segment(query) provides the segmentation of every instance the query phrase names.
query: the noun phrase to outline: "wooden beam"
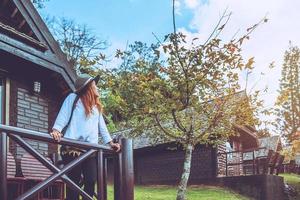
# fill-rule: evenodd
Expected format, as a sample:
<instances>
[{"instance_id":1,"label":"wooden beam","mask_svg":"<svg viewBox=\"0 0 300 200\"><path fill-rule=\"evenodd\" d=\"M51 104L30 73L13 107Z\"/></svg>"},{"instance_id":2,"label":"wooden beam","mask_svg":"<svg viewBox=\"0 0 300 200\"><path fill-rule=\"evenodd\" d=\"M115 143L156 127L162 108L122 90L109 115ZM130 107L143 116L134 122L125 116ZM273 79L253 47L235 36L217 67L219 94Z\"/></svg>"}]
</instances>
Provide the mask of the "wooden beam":
<instances>
[{"instance_id":1,"label":"wooden beam","mask_svg":"<svg viewBox=\"0 0 300 200\"><path fill-rule=\"evenodd\" d=\"M25 24L26 22L26 20L22 20L22 21L18 26L19 31Z\"/></svg>"},{"instance_id":2,"label":"wooden beam","mask_svg":"<svg viewBox=\"0 0 300 200\"><path fill-rule=\"evenodd\" d=\"M20 40L31 46L44 52L45 51L48 49L46 45L38 41L31 37L30 37L24 33L21 32L12 27L6 25L0 22L0 32L9 36L15 39Z\"/></svg>"},{"instance_id":3,"label":"wooden beam","mask_svg":"<svg viewBox=\"0 0 300 200\"><path fill-rule=\"evenodd\" d=\"M59 45L54 38L50 32L48 28L42 19L38 12L33 5L29 0L10 0L15 3L19 10L22 14L38 39L40 41L44 43L49 46L49 49L55 53L61 62L65 69L66 73L68 73L73 83L76 78L76 75L67 59L65 55L61 50Z\"/></svg>"},{"instance_id":4,"label":"wooden beam","mask_svg":"<svg viewBox=\"0 0 300 200\"><path fill-rule=\"evenodd\" d=\"M12 54L30 61L35 63L41 66L46 66L44 67L48 68L53 71L60 72L59 68L63 68L60 64L58 58L57 60L56 56L51 53L46 52L44 53L35 49L32 47L16 40L8 36L1 34L0 35L0 50L3 50L8 52ZM55 67L55 66L59 66L60 67Z\"/></svg>"},{"instance_id":5,"label":"wooden beam","mask_svg":"<svg viewBox=\"0 0 300 200\"><path fill-rule=\"evenodd\" d=\"M24 6L24 4L33 4L30 1L26 0L25 1L21 0L10 0L16 5L19 10L19 11L22 15L24 19L35 34L37 36L38 40L44 43L45 44L47 44L47 42L39 29L40 24L37 24L32 17L32 13L29 12Z\"/></svg>"},{"instance_id":6,"label":"wooden beam","mask_svg":"<svg viewBox=\"0 0 300 200\"><path fill-rule=\"evenodd\" d=\"M12 54L29 61L35 63L40 66L42 66L58 73L62 75L66 82L72 90L75 90L74 87L72 78L69 73L66 72L66 68L62 65L61 61L52 53L48 51L44 52L44 53L37 50L23 43L9 37L0 33L0 50L2 50Z\"/></svg>"},{"instance_id":7,"label":"wooden beam","mask_svg":"<svg viewBox=\"0 0 300 200\"><path fill-rule=\"evenodd\" d=\"M18 9L16 7L10 17L13 18L15 17L18 12Z\"/></svg>"}]
</instances>

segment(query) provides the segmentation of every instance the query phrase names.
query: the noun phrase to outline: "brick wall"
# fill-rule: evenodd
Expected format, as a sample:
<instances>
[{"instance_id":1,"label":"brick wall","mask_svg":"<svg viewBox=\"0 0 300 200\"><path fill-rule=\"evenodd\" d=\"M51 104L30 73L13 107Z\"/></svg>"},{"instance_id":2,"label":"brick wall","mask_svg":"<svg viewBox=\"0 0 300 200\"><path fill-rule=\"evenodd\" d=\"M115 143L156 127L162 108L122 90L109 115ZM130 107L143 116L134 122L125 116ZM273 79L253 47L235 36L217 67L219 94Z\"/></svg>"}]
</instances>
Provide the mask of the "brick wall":
<instances>
[{"instance_id":1,"label":"brick wall","mask_svg":"<svg viewBox=\"0 0 300 200\"><path fill-rule=\"evenodd\" d=\"M32 81L23 79L19 77L11 77L10 86L10 112L9 125L27 129L32 130L38 131L43 133L48 134L52 127L60 106L63 97L61 93L54 89L52 85L46 84L42 82L42 90L41 94L34 94L30 93ZM47 143L43 142L39 142L31 140L30 143L33 147L39 151L44 154L51 154L57 152L57 144ZM10 140L10 150L16 157L18 163L24 152L24 150L12 140Z\"/></svg>"},{"instance_id":2,"label":"brick wall","mask_svg":"<svg viewBox=\"0 0 300 200\"><path fill-rule=\"evenodd\" d=\"M17 122L16 126L18 127L45 133L48 133L48 104L47 100L39 96L30 94L28 90L21 88L17 88L17 118L16 122ZM44 142L39 142L30 140L29 142L34 148L38 150L42 153L48 153L48 144ZM23 154L24 150L18 146L17 149L17 154Z\"/></svg>"},{"instance_id":3,"label":"brick wall","mask_svg":"<svg viewBox=\"0 0 300 200\"><path fill-rule=\"evenodd\" d=\"M17 95L17 105L18 109L17 122L17 126L23 128L37 131L47 133L48 131L48 102L44 99L42 97L30 95L28 91L26 89L18 88Z\"/></svg>"}]
</instances>

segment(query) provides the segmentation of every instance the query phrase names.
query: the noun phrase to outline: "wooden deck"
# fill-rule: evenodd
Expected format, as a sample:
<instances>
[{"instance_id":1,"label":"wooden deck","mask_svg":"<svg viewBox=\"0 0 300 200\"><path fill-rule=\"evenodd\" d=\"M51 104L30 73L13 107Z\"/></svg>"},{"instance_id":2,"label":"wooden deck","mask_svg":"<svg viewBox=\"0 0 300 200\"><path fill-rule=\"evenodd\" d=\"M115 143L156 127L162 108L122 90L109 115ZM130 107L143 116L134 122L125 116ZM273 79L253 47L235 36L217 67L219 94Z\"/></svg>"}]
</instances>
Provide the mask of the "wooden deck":
<instances>
[{"instance_id":1,"label":"wooden deck","mask_svg":"<svg viewBox=\"0 0 300 200\"><path fill-rule=\"evenodd\" d=\"M241 151L223 152L218 154L218 167L219 165L218 174L219 177L226 176L238 176L247 175L268 174L278 174L279 170L283 167L282 162L283 164L284 157L277 152L272 151L274 150L269 150L265 148L252 148L254 149L249 149Z\"/></svg>"}]
</instances>

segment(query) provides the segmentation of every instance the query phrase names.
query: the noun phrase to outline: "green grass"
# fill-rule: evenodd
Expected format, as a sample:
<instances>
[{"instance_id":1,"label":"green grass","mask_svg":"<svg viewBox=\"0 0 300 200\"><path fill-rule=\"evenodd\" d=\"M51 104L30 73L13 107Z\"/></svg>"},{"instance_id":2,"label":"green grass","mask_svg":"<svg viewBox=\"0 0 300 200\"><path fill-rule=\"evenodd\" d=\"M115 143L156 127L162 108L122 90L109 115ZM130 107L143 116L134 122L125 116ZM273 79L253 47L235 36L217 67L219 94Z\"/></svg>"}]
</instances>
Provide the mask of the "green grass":
<instances>
[{"instance_id":1,"label":"green grass","mask_svg":"<svg viewBox=\"0 0 300 200\"><path fill-rule=\"evenodd\" d=\"M249 198L247 198L231 191L230 189L218 187L210 186L193 186L188 188L188 190L187 194L188 200L249 200ZM174 200L176 199L177 189L176 187L164 186L135 186L135 200ZM109 200L113 200L113 187L109 185L108 190L108 198Z\"/></svg>"},{"instance_id":2,"label":"green grass","mask_svg":"<svg viewBox=\"0 0 300 200\"><path fill-rule=\"evenodd\" d=\"M283 177L285 182L290 185L294 187L297 192L298 193L296 197L292 198L294 199L297 200L295 199L300 199L300 175L294 174L281 174L279 175Z\"/></svg>"},{"instance_id":3,"label":"green grass","mask_svg":"<svg viewBox=\"0 0 300 200\"><path fill-rule=\"evenodd\" d=\"M284 177L284 181L285 181L290 184L297 185L295 186L299 185L300 187L300 175L294 174L280 174L280 176Z\"/></svg>"}]
</instances>

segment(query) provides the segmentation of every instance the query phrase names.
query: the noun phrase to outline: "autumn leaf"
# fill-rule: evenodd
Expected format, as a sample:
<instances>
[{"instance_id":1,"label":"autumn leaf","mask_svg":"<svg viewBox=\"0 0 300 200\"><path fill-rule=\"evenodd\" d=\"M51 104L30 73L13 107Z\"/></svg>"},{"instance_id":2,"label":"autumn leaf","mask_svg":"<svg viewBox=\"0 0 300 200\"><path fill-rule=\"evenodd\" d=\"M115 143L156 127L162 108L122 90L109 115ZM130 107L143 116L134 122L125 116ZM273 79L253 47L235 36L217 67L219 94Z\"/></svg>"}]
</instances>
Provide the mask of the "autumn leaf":
<instances>
[{"instance_id":1,"label":"autumn leaf","mask_svg":"<svg viewBox=\"0 0 300 200\"><path fill-rule=\"evenodd\" d=\"M252 64L253 66L254 61L254 57L251 57L248 61L245 66L246 69L253 69Z\"/></svg>"}]
</instances>

